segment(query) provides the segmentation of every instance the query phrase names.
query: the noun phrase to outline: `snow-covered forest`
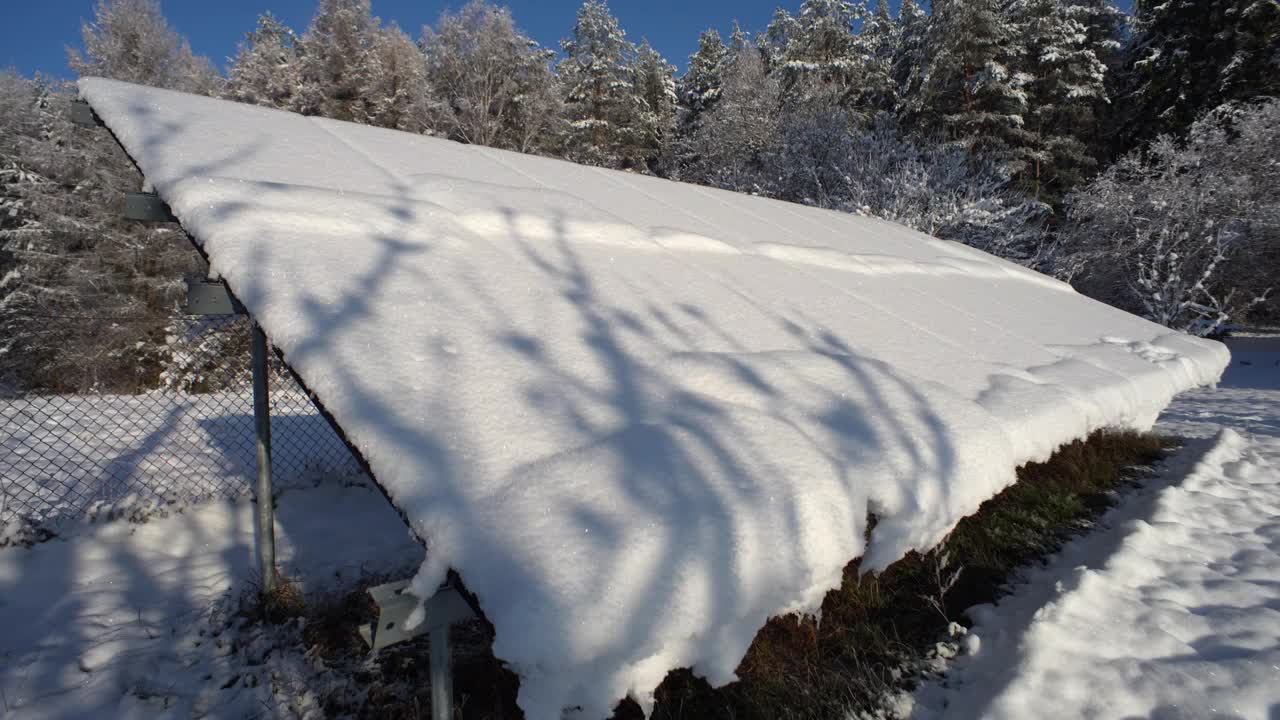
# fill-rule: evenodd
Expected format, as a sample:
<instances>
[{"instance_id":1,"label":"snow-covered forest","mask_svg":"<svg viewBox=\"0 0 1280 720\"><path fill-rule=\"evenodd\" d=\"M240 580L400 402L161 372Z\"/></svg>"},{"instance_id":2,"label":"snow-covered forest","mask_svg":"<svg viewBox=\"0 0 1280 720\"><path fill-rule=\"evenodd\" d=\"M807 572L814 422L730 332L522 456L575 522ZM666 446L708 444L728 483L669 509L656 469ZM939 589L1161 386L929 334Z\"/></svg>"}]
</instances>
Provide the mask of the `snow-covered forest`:
<instances>
[{"instance_id":1,"label":"snow-covered forest","mask_svg":"<svg viewBox=\"0 0 1280 720\"><path fill-rule=\"evenodd\" d=\"M1069 281L1083 293L1178 329L1213 335L1233 323L1280 321L1280 303L1270 291L1280 260L1280 53L1280 5L1274 0L1138 0L1132 17L1108 0L935 0L929 10L906 0L895 17L884 0L805 0L795 14L779 9L766 28L703 31L682 75L646 42L629 37L603 0L586 0L558 49L542 47L521 30L508 10L476 0L413 36L375 16L369 0L321 0L308 27L295 30L264 13L222 72L165 22L158 0L101 0L70 60L79 72L729 189L891 220L999 255ZM178 360L168 331L185 276L199 271L198 259L175 228L129 226L118 218L116 194L142 182L124 154L101 135L72 126L65 110L75 90L60 80L0 73L0 347L6 382L26 387L117 388L154 386ZM86 326L83 317L134 319Z\"/></svg>"}]
</instances>

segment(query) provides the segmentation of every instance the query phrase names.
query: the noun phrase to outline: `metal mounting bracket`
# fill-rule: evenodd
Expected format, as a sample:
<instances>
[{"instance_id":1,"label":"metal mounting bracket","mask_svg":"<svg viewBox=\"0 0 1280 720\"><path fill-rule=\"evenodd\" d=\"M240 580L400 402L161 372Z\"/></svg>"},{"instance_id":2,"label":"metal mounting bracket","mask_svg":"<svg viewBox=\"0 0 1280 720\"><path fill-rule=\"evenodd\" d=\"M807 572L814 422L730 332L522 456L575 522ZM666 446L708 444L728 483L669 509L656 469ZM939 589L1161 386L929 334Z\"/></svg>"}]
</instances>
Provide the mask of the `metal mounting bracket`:
<instances>
[{"instance_id":1,"label":"metal mounting bracket","mask_svg":"<svg viewBox=\"0 0 1280 720\"><path fill-rule=\"evenodd\" d=\"M406 591L410 581L404 580L372 587L367 591L380 611L375 625L361 626L358 631L373 652L391 645L408 640L474 617L472 609L457 591L450 587L443 587L425 603L426 619L411 630L406 630L405 623L420 603L420 599Z\"/></svg>"},{"instance_id":2,"label":"metal mounting bracket","mask_svg":"<svg viewBox=\"0 0 1280 720\"><path fill-rule=\"evenodd\" d=\"M220 280L204 279L187 279L187 303L182 309L186 315L247 315L246 309L232 297L224 282Z\"/></svg>"},{"instance_id":3,"label":"metal mounting bracket","mask_svg":"<svg viewBox=\"0 0 1280 720\"><path fill-rule=\"evenodd\" d=\"M178 222L167 205L154 193L130 192L124 194L123 201L123 218L130 220L149 222Z\"/></svg>"},{"instance_id":4,"label":"metal mounting bracket","mask_svg":"<svg viewBox=\"0 0 1280 720\"><path fill-rule=\"evenodd\" d=\"M425 620L410 631L405 629L405 622L419 604L418 598L406 591L410 581L399 581L370 588L368 592L380 610L375 625L359 627L359 632L373 652L427 632L430 639L430 671L432 687L432 720L453 720L453 691L450 644L450 629L452 625L476 616L471 607L456 589L448 586L442 587L425 602Z\"/></svg>"},{"instance_id":5,"label":"metal mounting bracket","mask_svg":"<svg viewBox=\"0 0 1280 720\"><path fill-rule=\"evenodd\" d=\"M77 99L72 101L70 108L70 119L73 124L83 127L100 127L105 125L101 119L87 102L81 99Z\"/></svg>"}]
</instances>

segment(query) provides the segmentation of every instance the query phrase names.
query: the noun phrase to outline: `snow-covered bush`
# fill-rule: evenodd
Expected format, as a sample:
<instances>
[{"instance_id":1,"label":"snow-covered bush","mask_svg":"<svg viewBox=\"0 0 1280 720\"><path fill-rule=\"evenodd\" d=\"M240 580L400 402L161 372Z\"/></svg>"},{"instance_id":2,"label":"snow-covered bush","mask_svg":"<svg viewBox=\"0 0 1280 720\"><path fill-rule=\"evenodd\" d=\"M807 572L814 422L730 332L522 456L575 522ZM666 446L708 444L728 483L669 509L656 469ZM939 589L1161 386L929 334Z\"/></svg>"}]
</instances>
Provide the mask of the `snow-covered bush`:
<instances>
[{"instance_id":1,"label":"snow-covered bush","mask_svg":"<svg viewBox=\"0 0 1280 720\"><path fill-rule=\"evenodd\" d=\"M918 140L902 136L891 117L882 113L867 130L848 127L853 120L837 109L803 111L788 116L783 123L781 147L774 159L776 194L784 199L888 219L942 238L957 241L1027 265L1035 265L1040 258L1048 207L1025 196L995 164L958 145Z\"/></svg>"},{"instance_id":2,"label":"snow-covered bush","mask_svg":"<svg viewBox=\"0 0 1280 720\"><path fill-rule=\"evenodd\" d=\"M1096 180L1069 198L1068 222L1055 263L1058 275L1076 280L1080 288L1101 299L1141 313L1158 323L1200 334L1213 334L1231 319L1243 320L1252 312L1275 318L1276 305L1266 300L1280 262L1280 202L1274 189L1280 185L1280 99L1257 105L1225 105L1194 124L1184 142L1163 135L1144 150L1123 157Z\"/></svg>"},{"instance_id":3,"label":"snow-covered bush","mask_svg":"<svg viewBox=\"0 0 1280 720\"><path fill-rule=\"evenodd\" d=\"M847 197L841 208L887 219L944 239L957 241L1027 265L1038 264L1045 238L1044 224L1049 212L1048 206L1027 197L994 163L957 146L903 137L890 116L880 115L869 129L853 134L851 141L852 157L845 175Z\"/></svg>"},{"instance_id":4,"label":"snow-covered bush","mask_svg":"<svg viewBox=\"0 0 1280 720\"><path fill-rule=\"evenodd\" d=\"M180 233L169 227L132 224L119 218L119 192L140 186L141 179L127 158L103 132L75 127L66 119L72 90L61 85L23 79L11 73L0 73L0 190L4 211L0 215L0 362L5 382L20 386L64 390L96 388L128 391L153 385L167 353L163 326L183 291L182 277L201 271L199 257Z\"/></svg>"}]
</instances>

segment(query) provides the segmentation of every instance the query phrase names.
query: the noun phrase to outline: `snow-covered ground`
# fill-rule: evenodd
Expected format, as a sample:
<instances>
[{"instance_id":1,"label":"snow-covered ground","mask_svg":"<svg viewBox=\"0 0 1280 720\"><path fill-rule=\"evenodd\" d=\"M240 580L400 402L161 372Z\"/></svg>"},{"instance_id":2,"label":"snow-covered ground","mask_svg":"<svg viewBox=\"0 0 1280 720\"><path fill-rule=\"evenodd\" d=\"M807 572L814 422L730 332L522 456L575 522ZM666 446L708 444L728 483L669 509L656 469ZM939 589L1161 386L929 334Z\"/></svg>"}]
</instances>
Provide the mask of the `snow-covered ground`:
<instances>
[{"instance_id":1,"label":"snow-covered ground","mask_svg":"<svg viewBox=\"0 0 1280 720\"><path fill-rule=\"evenodd\" d=\"M1272 720L1280 714L1280 339L1231 343L1234 359L1219 389L1194 391L1178 399L1161 418L1160 430L1192 438L1160 479L1128 497L1103 520L1105 528L1071 543L1045 567L1030 570L1012 596L968 611L975 623L964 644L973 654L956 659L943 677L924 685L914 696L914 718L983 718L1252 718Z\"/></svg>"},{"instance_id":2,"label":"snow-covered ground","mask_svg":"<svg viewBox=\"0 0 1280 720\"><path fill-rule=\"evenodd\" d=\"M314 703L324 677L295 655L274 653L273 633L237 633L229 617L256 577L254 505L247 497L212 501L140 524L122 521L69 527L69 535L29 547L0 548L0 718L31 718L278 717L317 712ZM367 485L336 482L282 493L278 499L276 534L281 571L311 592L348 587L361 578L407 573L421 562L423 551L382 495Z\"/></svg>"}]
</instances>

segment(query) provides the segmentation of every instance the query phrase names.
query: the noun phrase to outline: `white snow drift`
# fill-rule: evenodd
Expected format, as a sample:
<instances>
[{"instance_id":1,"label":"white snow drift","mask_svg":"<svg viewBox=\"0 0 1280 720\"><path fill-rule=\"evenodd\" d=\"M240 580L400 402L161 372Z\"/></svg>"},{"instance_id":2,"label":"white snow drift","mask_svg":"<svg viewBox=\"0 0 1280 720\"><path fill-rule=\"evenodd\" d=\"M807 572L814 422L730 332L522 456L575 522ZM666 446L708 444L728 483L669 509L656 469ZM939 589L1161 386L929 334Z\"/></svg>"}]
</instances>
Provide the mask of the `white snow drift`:
<instances>
[{"instance_id":1,"label":"white snow drift","mask_svg":"<svg viewBox=\"0 0 1280 720\"><path fill-rule=\"evenodd\" d=\"M728 682L753 636L771 614L815 610L850 559L866 554L866 567L881 568L911 549L933 546L961 518L1014 480L1014 467L1102 426L1147 427L1176 392L1216 381L1228 357L1223 346L1180 335L1081 297L1065 285L981 253L885 223L661 180L109 81L86 78L80 89L288 360L338 420L430 550L414 587L429 593L450 567L458 570L497 629L495 652L521 675L520 704L531 718L557 717L569 705L601 717L626 693L645 705L669 668L689 665L715 683ZM868 544L862 541L868 512L881 518Z\"/></svg>"}]
</instances>

